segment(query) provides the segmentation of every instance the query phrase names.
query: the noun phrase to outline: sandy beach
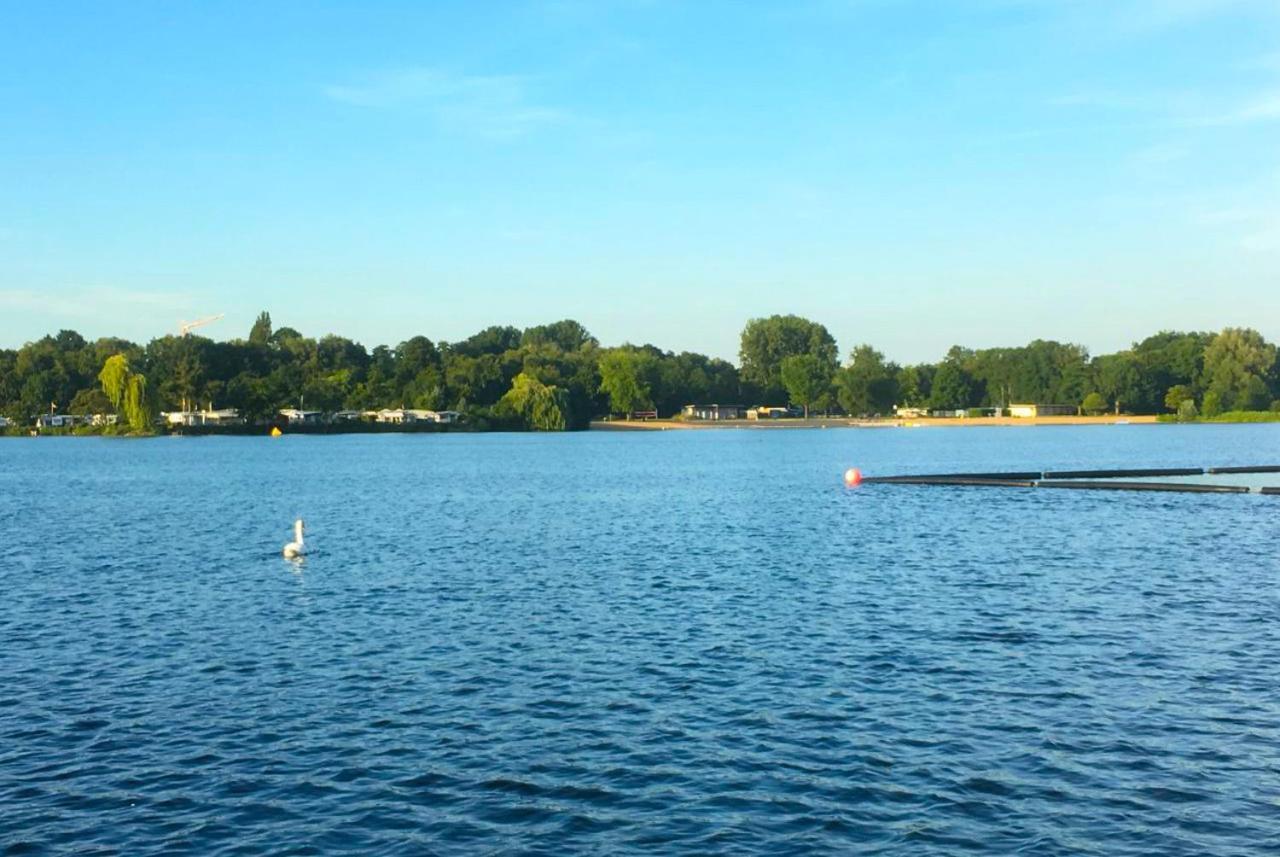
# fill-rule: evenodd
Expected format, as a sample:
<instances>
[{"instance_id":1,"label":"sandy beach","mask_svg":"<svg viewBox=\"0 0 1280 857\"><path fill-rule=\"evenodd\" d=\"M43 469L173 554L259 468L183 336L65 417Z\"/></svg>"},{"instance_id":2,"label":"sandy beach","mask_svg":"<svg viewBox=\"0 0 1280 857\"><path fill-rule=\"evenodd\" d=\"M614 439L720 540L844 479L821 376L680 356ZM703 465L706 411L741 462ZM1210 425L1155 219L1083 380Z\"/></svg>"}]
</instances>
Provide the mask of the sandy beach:
<instances>
[{"instance_id":1,"label":"sandy beach","mask_svg":"<svg viewBox=\"0 0 1280 857\"><path fill-rule=\"evenodd\" d=\"M1155 424L1157 420L1156 415L1103 415L1099 416L1069 416L1022 418L1006 417L893 419L863 420L847 418L822 418L763 420L687 421L666 419L654 420L623 420L593 421L590 426L592 430L646 430L759 429L763 430L786 429L843 428L902 428L1004 426L1022 427L1041 426L1120 425Z\"/></svg>"}]
</instances>

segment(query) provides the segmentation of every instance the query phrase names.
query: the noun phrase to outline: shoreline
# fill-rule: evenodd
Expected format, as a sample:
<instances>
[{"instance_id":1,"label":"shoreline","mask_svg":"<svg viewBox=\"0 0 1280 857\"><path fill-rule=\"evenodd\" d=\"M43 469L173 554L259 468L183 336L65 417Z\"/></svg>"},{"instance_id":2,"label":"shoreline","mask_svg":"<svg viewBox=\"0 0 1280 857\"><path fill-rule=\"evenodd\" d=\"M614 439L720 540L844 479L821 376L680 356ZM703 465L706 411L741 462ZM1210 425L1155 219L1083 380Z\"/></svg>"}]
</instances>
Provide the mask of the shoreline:
<instances>
[{"instance_id":1,"label":"shoreline","mask_svg":"<svg viewBox=\"0 0 1280 857\"><path fill-rule=\"evenodd\" d=\"M590 430L629 431L734 429L763 430L837 428L910 428L943 427L1008 426L1016 427L1098 425L1153 425L1158 423L1157 415L1064 416L1024 418L1006 417L889 419L870 420L819 417L754 421L750 420L686 421L666 419L654 420L629 420L591 421Z\"/></svg>"}]
</instances>

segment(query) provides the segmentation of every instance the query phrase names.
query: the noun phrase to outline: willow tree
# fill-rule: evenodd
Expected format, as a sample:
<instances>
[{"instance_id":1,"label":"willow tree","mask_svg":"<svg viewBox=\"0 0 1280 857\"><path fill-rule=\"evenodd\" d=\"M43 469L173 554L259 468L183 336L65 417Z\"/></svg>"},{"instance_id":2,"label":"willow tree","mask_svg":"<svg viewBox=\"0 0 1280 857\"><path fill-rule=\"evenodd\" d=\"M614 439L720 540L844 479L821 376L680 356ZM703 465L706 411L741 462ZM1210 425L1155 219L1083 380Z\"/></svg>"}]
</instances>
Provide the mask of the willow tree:
<instances>
[{"instance_id":1,"label":"willow tree","mask_svg":"<svg viewBox=\"0 0 1280 857\"><path fill-rule=\"evenodd\" d=\"M125 399L131 373L127 358L122 354L116 354L106 360L98 377L104 392L114 409L120 411Z\"/></svg>"},{"instance_id":2,"label":"willow tree","mask_svg":"<svg viewBox=\"0 0 1280 857\"><path fill-rule=\"evenodd\" d=\"M557 386L544 384L531 374L521 372L513 380L512 387L498 403L497 410L521 418L527 428L537 431L564 431L568 424L568 404L566 392Z\"/></svg>"},{"instance_id":3,"label":"willow tree","mask_svg":"<svg viewBox=\"0 0 1280 857\"><path fill-rule=\"evenodd\" d=\"M130 374L124 397L124 414L131 430L135 432L142 432L149 429L151 413L150 403L147 398L147 387L145 375L140 374Z\"/></svg>"}]
</instances>

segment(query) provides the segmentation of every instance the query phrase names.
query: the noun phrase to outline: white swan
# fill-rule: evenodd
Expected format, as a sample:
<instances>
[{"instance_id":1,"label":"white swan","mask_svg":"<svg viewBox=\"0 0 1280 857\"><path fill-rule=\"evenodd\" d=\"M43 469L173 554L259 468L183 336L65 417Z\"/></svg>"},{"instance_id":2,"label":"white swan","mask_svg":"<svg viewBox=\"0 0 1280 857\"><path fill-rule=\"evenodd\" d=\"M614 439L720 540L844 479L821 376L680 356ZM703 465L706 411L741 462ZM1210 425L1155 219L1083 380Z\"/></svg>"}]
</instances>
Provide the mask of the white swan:
<instances>
[{"instance_id":1,"label":"white swan","mask_svg":"<svg viewBox=\"0 0 1280 857\"><path fill-rule=\"evenodd\" d=\"M304 521L300 518L295 521L294 529L295 539L293 542L286 544L283 548L283 556L287 558L293 558L302 556L306 551L304 539Z\"/></svg>"}]
</instances>

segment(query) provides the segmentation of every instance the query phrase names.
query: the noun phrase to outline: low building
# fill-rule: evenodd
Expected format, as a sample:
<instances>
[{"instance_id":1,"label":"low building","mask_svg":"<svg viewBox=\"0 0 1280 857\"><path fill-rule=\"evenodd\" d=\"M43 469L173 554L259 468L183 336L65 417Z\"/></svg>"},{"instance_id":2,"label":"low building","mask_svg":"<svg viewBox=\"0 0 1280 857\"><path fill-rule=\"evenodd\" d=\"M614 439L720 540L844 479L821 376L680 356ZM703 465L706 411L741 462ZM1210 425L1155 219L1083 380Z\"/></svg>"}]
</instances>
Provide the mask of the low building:
<instances>
[{"instance_id":1,"label":"low building","mask_svg":"<svg viewBox=\"0 0 1280 857\"><path fill-rule=\"evenodd\" d=\"M437 411L426 409L402 409L384 409L376 412L373 417L377 422L397 424L420 423L457 423L461 417L461 413L456 411Z\"/></svg>"},{"instance_id":2,"label":"low building","mask_svg":"<svg viewBox=\"0 0 1280 857\"><path fill-rule=\"evenodd\" d=\"M382 409L374 412L375 421L381 423L400 424L414 421L412 414L403 409Z\"/></svg>"},{"instance_id":3,"label":"low building","mask_svg":"<svg viewBox=\"0 0 1280 857\"><path fill-rule=\"evenodd\" d=\"M927 408L902 406L895 406L894 410L897 417L904 419L915 419L927 416L929 412Z\"/></svg>"},{"instance_id":4,"label":"low building","mask_svg":"<svg viewBox=\"0 0 1280 857\"><path fill-rule=\"evenodd\" d=\"M0 416L0 429L4 429L9 427L10 423L8 419L4 416Z\"/></svg>"},{"instance_id":5,"label":"low building","mask_svg":"<svg viewBox=\"0 0 1280 857\"><path fill-rule=\"evenodd\" d=\"M69 428L78 425L88 424L88 419L85 415L62 414L42 414L36 418L35 425L40 428Z\"/></svg>"},{"instance_id":6,"label":"low building","mask_svg":"<svg viewBox=\"0 0 1280 857\"><path fill-rule=\"evenodd\" d=\"M704 404L687 404L682 409L682 416L687 419L717 421L742 419L746 410L740 405Z\"/></svg>"},{"instance_id":7,"label":"low building","mask_svg":"<svg viewBox=\"0 0 1280 857\"><path fill-rule=\"evenodd\" d=\"M229 408L225 409L212 409L196 411L188 411L168 412L161 415L169 426L184 426L188 427L209 426L223 426L240 425L245 422L240 416L237 409Z\"/></svg>"},{"instance_id":8,"label":"low building","mask_svg":"<svg viewBox=\"0 0 1280 857\"><path fill-rule=\"evenodd\" d=\"M333 422L347 422L358 421L366 415L360 411L354 410L341 410L332 415Z\"/></svg>"},{"instance_id":9,"label":"low building","mask_svg":"<svg viewBox=\"0 0 1280 857\"><path fill-rule=\"evenodd\" d=\"M1009 416L1016 418L1031 418L1055 416L1075 416L1078 412L1076 406L1068 405L1040 404L1009 404L1008 409Z\"/></svg>"},{"instance_id":10,"label":"low building","mask_svg":"<svg viewBox=\"0 0 1280 857\"><path fill-rule=\"evenodd\" d=\"M117 425L119 421L119 414L96 413L89 417L90 424L96 427L109 426Z\"/></svg>"},{"instance_id":11,"label":"low building","mask_svg":"<svg viewBox=\"0 0 1280 857\"><path fill-rule=\"evenodd\" d=\"M966 409L934 409L929 411L929 416L935 418L963 418L967 417L968 413Z\"/></svg>"},{"instance_id":12,"label":"low building","mask_svg":"<svg viewBox=\"0 0 1280 857\"><path fill-rule=\"evenodd\" d=\"M786 418L794 415L791 409L783 406L757 406L746 411L746 418L750 420L773 419Z\"/></svg>"},{"instance_id":13,"label":"low building","mask_svg":"<svg viewBox=\"0 0 1280 857\"><path fill-rule=\"evenodd\" d=\"M313 411L288 408L290 409L281 409L278 413L282 417L291 425L317 424L321 422L323 415L321 411Z\"/></svg>"}]
</instances>

